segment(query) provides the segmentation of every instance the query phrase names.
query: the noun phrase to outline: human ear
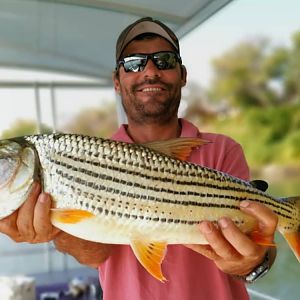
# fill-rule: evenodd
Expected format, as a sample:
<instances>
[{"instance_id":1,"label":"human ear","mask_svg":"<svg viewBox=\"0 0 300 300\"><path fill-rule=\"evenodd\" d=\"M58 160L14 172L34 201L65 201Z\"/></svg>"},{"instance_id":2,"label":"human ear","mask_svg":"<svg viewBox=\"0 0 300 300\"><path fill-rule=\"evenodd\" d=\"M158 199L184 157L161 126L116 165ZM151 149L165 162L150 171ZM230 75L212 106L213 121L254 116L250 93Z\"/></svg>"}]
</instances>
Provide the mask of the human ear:
<instances>
[{"instance_id":1,"label":"human ear","mask_svg":"<svg viewBox=\"0 0 300 300\"><path fill-rule=\"evenodd\" d=\"M181 85L182 87L186 85L187 73L186 67L183 65L181 65Z\"/></svg>"},{"instance_id":2,"label":"human ear","mask_svg":"<svg viewBox=\"0 0 300 300\"><path fill-rule=\"evenodd\" d=\"M120 94L120 84L118 71L114 71L112 74L112 78L114 86L115 92L119 94Z\"/></svg>"}]
</instances>

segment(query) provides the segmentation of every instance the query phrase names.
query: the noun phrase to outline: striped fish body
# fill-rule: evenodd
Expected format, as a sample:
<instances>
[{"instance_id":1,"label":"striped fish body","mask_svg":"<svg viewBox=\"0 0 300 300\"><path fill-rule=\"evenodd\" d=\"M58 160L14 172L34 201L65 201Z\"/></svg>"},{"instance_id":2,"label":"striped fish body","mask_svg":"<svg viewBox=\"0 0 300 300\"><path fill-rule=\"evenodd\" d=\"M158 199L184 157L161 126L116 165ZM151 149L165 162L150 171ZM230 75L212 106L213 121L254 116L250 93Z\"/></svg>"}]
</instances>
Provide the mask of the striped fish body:
<instances>
[{"instance_id":1,"label":"striped fish body","mask_svg":"<svg viewBox=\"0 0 300 300\"><path fill-rule=\"evenodd\" d=\"M141 145L123 143L97 138L66 134L48 135L27 136L16 141L26 149L34 149L44 190L52 195L55 205L52 211L52 221L54 225L71 234L88 240L105 243L130 244L135 254L144 267L154 276L160 280L164 280L160 267L167 244L196 244L207 243L196 226L203 220L217 221L222 216L230 217L242 231L249 234L255 230L256 224L254 219L240 211L239 202L246 199L263 203L271 208L279 217L278 229L287 239L297 257L299 258L299 235L300 215L298 198L283 200L273 198L249 183L215 170L203 167L177 159L187 155L192 147L203 142L198 139L177 139L173 141L157 142ZM146 252L151 253L150 262L146 257ZM152 263L156 268L149 267Z\"/></svg>"}]
</instances>

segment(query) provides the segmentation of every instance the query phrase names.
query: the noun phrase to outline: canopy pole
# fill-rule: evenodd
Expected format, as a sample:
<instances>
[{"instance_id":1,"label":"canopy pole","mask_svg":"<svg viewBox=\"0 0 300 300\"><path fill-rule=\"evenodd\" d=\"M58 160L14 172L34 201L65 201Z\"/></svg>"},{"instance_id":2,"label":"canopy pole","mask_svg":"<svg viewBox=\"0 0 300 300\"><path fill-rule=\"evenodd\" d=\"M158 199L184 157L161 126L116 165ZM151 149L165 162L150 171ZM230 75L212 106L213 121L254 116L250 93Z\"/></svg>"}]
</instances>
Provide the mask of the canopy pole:
<instances>
[{"instance_id":1,"label":"canopy pole","mask_svg":"<svg viewBox=\"0 0 300 300\"><path fill-rule=\"evenodd\" d=\"M118 124L119 126L123 124L127 124L128 123L126 114L123 107L121 98L119 94L117 93L115 93L116 101L116 108L117 112Z\"/></svg>"},{"instance_id":2,"label":"canopy pole","mask_svg":"<svg viewBox=\"0 0 300 300\"><path fill-rule=\"evenodd\" d=\"M36 83L34 84L35 98L36 116L37 123L36 128L37 133L40 134L41 132L41 113L40 98L39 87L38 83Z\"/></svg>"},{"instance_id":3,"label":"canopy pole","mask_svg":"<svg viewBox=\"0 0 300 300\"><path fill-rule=\"evenodd\" d=\"M52 129L53 133L56 133L57 131L57 118L56 101L56 91L55 87L52 82L50 86L51 99L49 100L51 101L51 105L52 123Z\"/></svg>"}]
</instances>

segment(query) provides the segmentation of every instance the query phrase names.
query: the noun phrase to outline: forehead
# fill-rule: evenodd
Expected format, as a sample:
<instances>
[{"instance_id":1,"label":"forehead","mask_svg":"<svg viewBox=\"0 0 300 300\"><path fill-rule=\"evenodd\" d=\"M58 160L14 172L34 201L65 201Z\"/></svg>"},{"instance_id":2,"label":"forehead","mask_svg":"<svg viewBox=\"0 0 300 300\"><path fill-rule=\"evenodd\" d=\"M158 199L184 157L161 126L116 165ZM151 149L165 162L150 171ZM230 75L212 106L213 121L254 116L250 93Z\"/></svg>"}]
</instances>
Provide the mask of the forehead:
<instances>
[{"instance_id":1,"label":"forehead","mask_svg":"<svg viewBox=\"0 0 300 300\"><path fill-rule=\"evenodd\" d=\"M151 39L135 40L131 41L126 47L123 52L122 57L127 56L131 54L140 53L145 53L145 54L162 51L174 51L173 47L168 41L161 37L157 36L158 37L152 37Z\"/></svg>"}]
</instances>

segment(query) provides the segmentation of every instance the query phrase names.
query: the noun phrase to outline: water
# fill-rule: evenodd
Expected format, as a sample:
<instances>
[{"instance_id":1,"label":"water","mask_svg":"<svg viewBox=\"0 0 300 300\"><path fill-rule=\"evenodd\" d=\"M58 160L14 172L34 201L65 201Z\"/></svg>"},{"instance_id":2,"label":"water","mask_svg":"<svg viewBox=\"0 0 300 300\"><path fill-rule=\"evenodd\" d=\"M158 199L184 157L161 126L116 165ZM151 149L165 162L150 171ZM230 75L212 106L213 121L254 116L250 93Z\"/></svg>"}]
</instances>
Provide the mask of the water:
<instances>
[{"instance_id":1,"label":"water","mask_svg":"<svg viewBox=\"0 0 300 300\"><path fill-rule=\"evenodd\" d=\"M260 292L281 300L299 300L299 291L300 265L284 239L279 233L276 233L275 240L277 244L277 257L275 262L268 274L257 282L249 286L249 288ZM280 197L293 196L300 195L300 178L295 178L293 179L289 179L285 182L278 182L271 184L269 190L270 194ZM260 300L261 298L255 296L251 296L251 300Z\"/></svg>"}]
</instances>

